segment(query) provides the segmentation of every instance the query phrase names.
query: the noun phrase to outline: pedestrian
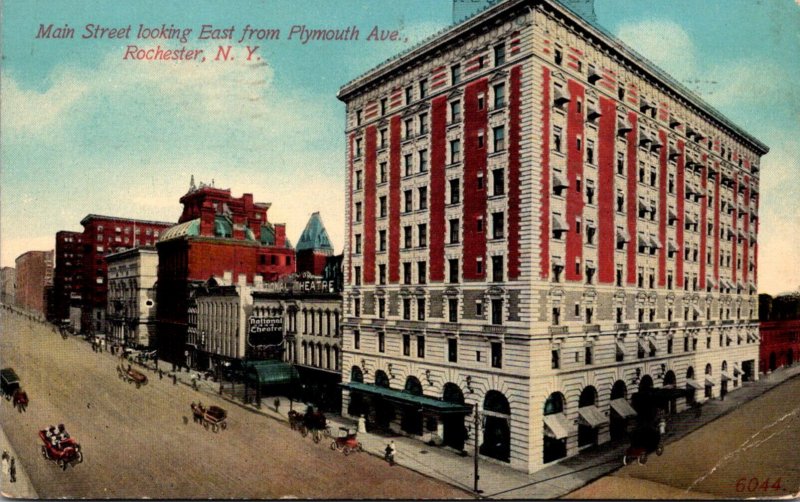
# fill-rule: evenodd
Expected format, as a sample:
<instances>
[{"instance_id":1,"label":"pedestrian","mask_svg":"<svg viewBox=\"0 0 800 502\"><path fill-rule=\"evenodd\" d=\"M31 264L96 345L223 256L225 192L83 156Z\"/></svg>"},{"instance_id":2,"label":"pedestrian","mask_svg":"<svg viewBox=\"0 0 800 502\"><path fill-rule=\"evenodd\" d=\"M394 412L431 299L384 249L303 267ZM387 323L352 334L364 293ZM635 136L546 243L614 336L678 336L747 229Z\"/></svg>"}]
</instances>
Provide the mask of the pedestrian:
<instances>
[{"instance_id":1,"label":"pedestrian","mask_svg":"<svg viewBox=\"0 0 800 502\"><path fill-rule=\"evenodd\" d=\"M163 379L163 373L161 369L158 369L159 379Z\"/></svg>"},{"instance_id":2,"label":"pedestrian","mask_svg":"<svg viewBox=\"0 0 800 502\"><path fill-rule=\"evenodd\" d=\"M662 417L659 421L658 425L659 433L661 436L665 436L666 426L666 420Z\"/></svg>"},{"instance_id":3,"label":"pedestrian","mask_svg":"<svg viewBox=\"0 0 800 502\"><path fill-rule=\"evenodd\" d=\"M9 461L9 457L7 453L5 454L7 455L2 458L2 473L3 477L7 476L9 473L10 464Z\"/></svg>"},{"instance_id":4,"label":"pedestrian","mask_svg":"<svg viewBox=\"0 0 800 502\"><path fill-rule=\"evenodd\" d=\"M15 458L11 457L10 467L9 471L10 477L10 482L15 484L16 480L16 471Z\"/></svg>"},{"instance_id":5,"label":"pedestrian","mask_svg":"<svg viewBox=\"0 0 800 502\"><path fill-rule=\"evenodd\" d=\"M278 413L280 404L280 402L281 404L279 396L274 399L274 405L276 413Z\"/></svg>"},{"instance_id":6,"label":"pedestrian","mask_svg":"<svg viewBox=\"0 0 800 502\"><path fill-rule=\"evenodd\" d=\"M172 378L173 380L173 384L176 385L177 383L177 375L173 373Z\"/></svg>"}]
</instances>

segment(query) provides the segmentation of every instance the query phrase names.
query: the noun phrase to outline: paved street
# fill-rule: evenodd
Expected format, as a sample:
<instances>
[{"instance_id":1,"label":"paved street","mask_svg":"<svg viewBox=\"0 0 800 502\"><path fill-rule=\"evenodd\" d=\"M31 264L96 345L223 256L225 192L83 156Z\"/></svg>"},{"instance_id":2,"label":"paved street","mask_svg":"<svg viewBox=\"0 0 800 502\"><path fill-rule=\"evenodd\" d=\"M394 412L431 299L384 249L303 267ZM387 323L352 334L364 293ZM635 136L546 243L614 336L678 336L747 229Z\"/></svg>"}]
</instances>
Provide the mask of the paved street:
<instances>
[{"instance_id":1,"label":"paved street","mask_svg":"<svg viewBox=\"0 0 800 502\"><path fill-rule=\"evenodd\" d=\"M800 378L794 378L761 396L738 407L730 413L677 441L668 445L662 456L650 455L645 465L629 465L570 494L567 498L587 499L632 498L736 498L757 497L772 498L800 494L800 457L797 453L797 446L800 442L800 402L796 399L800 392Z\"/></svg>"},{"instance_id":2,"label":"paved street","mask_svg":"<svg viewBox=\"0 0 800 502\"><path fill-rule=\"evenodd\" d=\"M287 425L187 387L148 372L149 383L140 389L119 379L115 370L117 359L108 353L94 353L86 342L77 338L62 339L45 325L3 312L0 365L14 367L32 401L26 413L20 414L6 401L0 402L0 419L6 436L17 456L18 467L30 480L40 498L270 498L289 497L312 498L469 498L468 493L402 467L391 467L375 456L364 454L343 455L330 449L327 443L315 444L289 429ZM85 461L62 472L54 463L41 458L38 429L63 422L82 446ZM228 430L215 434L192 422L188 404L197 399L227 408L230 417ZM4 478L2 491L11 493Z\"/></svg>"}]
</instances>

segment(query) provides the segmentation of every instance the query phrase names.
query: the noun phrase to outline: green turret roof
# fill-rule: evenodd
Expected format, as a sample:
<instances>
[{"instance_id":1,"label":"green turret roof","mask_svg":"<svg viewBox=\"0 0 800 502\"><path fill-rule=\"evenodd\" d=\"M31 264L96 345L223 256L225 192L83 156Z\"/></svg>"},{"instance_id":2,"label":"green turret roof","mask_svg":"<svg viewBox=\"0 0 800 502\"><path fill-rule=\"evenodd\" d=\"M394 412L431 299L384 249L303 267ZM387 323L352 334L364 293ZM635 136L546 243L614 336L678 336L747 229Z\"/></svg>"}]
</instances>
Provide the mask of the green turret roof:
<instances>
[{"instance_id":1,"label":"green turret roof","mask_svg":"<svg viewBox=\"0 0 800 502\"><path fill-rule=\"evenodd\" d=\"M328 251L332 253L333 249L327 232L321 219L319 212L314 212L311 216L301 236L296 248L297 251L308 250Z\"/></svg>"}]
</instances>

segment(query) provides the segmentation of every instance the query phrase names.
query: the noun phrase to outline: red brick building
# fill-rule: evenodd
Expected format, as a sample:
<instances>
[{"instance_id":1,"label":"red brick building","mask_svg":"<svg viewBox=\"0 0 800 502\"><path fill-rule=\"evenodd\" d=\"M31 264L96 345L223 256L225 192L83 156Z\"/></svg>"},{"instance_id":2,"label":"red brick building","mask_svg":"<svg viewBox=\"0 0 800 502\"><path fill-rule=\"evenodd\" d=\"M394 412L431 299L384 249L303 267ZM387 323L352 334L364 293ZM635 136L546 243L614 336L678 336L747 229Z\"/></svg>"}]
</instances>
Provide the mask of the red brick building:
<instances>
[{"instance_id":1,"label":"red brick building","mask_svg":"<svg viewBox=\"0 0 800 502\"><path fill-rule=\"evenodd\" d=\"M780 367L792 365L797 360L800 353L800 320L784 320L780 321L769 321L760 323L760 334L761 338L760 353L760 372L764 373L773 371Z\"/></svg>"},{"instance_id":2,"label":"red brick building","mask_svg":"<svg viewBox=\"0 0 800 502\"><path fill-rule=\"evenodd\" d=\"M45 289L53 285L53 250L48 251L29 251L19 256L16 260L16 304L25 309L46 314L46 304Z\"/></svg>"},{"instance_id":3,"label":"red brick building","mask_svg":"<svg viewBox=\"0 0 800 502\"><path fill-rule=\"evenodd\" d=\"M295 272L295 253L285 234L285 224L271 224L266 217L270 204L253 202L253 194L244 194L238 198L233 197L229 189L220 189L201 184L199 188L193 186L180 200L184 207L178 224L162 233L157 244L159 263L157 287L158 309L157 313L158 347L160 357L182 364L185 360L188 311L193 307L192 288L212 277L222 278L227 271L236 282L244 278L251 285L257 275L265 281L273 281L285 275Z\"/></svg>"},{"instance_id":4,"label":"red brick building","mask_svg":"<svg viewBox=\"0 0 800 502\"><path fill-rule=\"evenodd\" d=\"M83 277L83 236L82 232L60 231L56 233L54 285L54 308L51 316L54 320L59 321L68 319L70 305L74 302L78 306L81 296Z\"/></svg>"},{"instance_id":5,"label":"red brick building","mask_svg":"<svg viewBox=\"0 0 800 502\"><path fill-rule=\"evenodd\" d=\"M84 228L82 236L83 256L83 280L81 288L81 328L84 333L101 334L105 328L105 317L107 298L107 266L105 260L106 255L134 247L154 245L160 233L175 224L166 222L152 221L90 214L80 221Z\"/></svg>"}]
</instances>

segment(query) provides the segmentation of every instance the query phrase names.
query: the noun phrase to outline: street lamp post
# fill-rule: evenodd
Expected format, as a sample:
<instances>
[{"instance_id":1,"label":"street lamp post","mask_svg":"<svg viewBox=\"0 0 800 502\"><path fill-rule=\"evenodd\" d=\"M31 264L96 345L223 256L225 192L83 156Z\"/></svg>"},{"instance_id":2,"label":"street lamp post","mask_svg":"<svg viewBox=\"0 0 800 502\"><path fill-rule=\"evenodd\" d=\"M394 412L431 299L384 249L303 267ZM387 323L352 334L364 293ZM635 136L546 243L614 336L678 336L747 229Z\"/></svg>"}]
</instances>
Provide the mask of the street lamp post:
<instances>
[{"instance_id":1,"label":"street lamp post","mask_svg":"<svg viewBox=\"0 0 800 502\"><path fill-rule=\"evenodd\" d=\"M474 442L474 487L473 491L477 494L482 493L482 490L479 490L478 486L479 482L479 456L478 433L480 425L480 420L478 412L478 403L476 402L474 406L474 424L473 428Z\"/></svg>"}]
</instances>

